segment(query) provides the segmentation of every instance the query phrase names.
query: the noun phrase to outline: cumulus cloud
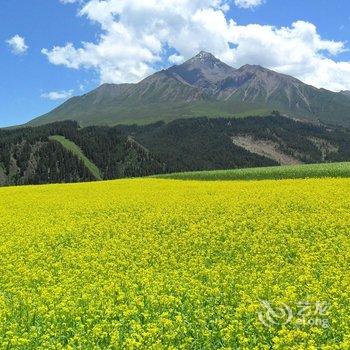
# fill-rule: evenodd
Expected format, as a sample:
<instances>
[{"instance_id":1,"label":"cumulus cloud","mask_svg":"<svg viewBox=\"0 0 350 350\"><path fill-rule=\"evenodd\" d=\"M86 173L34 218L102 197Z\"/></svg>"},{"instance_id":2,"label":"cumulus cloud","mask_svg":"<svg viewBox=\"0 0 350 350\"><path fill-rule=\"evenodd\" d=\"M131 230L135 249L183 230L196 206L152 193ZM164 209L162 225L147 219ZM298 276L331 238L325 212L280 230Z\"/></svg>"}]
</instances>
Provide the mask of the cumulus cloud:
<instances>
[{"instance_id":1,"label":"cumulus cloud","mask_svg":"<svg viewBox=\"0 0 350 350\"><path fill-rule=\"evenodd\" d=\"M263 0L235 0L234 2L236 6L243 8L251 8L259 6L265 1Z\"/></svg>"},{"instance_id":2,"label":"cumulus cloud","mask_svg":"<svg viewBox=\"0 0 350 350\"><path fill-rule=\"evenodd\" d=\"M99 25L100 29L96 42L83 42L78 48L71 43L42 50L51 63L75 69L87 68L96 70L99 74L101 82L119 83L124 82L136 82L153 72L156 67L180 63L202 50L209 51L227 63L237 67L246 63L259 64L283 73L290 74L310 84L334 90L350 89L350 62L338 62L335 57L345 50L345 43L336 41L327 40L321 37L313 23L298 21L287 27L278 27L257 24L239 25L231 18L227 18L227 8L232 1L220 0L151 0L144 1L134 0L88 0L79 11L80 15ZM258 3L258 0L244 0L248 4ZM165 62L164 59L170 47L172 52Z\"/></svg>"},{"instance_id":3,"label":"cumulus cloud","mask_svg":"<svg viewBox=\"0 0 350 350\"><path fill-rule=\"evenodd\" d=\"M29 47L26 45L25 40L25 39L17 34L17 35L14 36L6 41L9 46L10 46L12 53L16 54L17 55L23 54L27 51Z\"/></svg>"},{"instance_id":4,"label":"cumulus cloud","mask_svg":"<svg viewBox=\"0 0 350 350\"><path fill-rule=\"evenodd\" d=\"M176 54L172 54L174 55L170 55L168 59L169 62L177 65L182 63L186 60L185 59L183 56Z\"/></svg>"},{"instance_id":5,"label":"cumulus cloud","mask_svg":"<svg viewBox=\"0 0 350 350\"><path fill-rule=\"evenodd\" d=\"M62 91L56 91L48 92L41 94L41 97L55 101L56 100L61 100L69 98L73 96L73 90L64 90Z\"/></svg>"},{"instance_id":6,"label":"cumulus cloud","mask_svg":"<svg viewBox=\"0 0 350 350\"><path fill-rule=\"evenodd\" d=\"M350 85L348 81L350 77L349 72L350 66L350 62L337 62L327 57L337 55L345 50L344 43L326 40L322 39L318 33L316 28L313 24L302 21L297 21L290 27L277 28L272 26L264 26L255 24L244 26L235 25L232 31L230 40L238 46L233 51L232 62L239 66L245 64L259 64L275 70L279 72L291 75L317 87L323 87L337 91L345 88Z\"/></svg>"},{"instance_id":7,"label":"cumulus cloud","mask_svg":"<svg viewBox=\"0 0 350 350\"><path fill-rule=\"evenodd\" d=\"M108 0L104 1L90 0L80 9L80 15L100 25L101 31L97 42L83 42L80 47L75 47L71 42L65 45L42 50L43 54L47 55L50 62L66 66L74 69L85 68L92 68L97 70L100 75L101 82L136 82L154 71L155 64L159 64L165 52L165 47L174 47L178 54L177 56L189 57L202 49L212 50L213 52L224 51L228 49L228 42L218 30L223 29L227 33L225 14L227 1L217 0L164 0L160 2L156 0L141 1L137 0ZM216 24L212 22L214 16L220 23Z\"/></svg>"}]
</instances>

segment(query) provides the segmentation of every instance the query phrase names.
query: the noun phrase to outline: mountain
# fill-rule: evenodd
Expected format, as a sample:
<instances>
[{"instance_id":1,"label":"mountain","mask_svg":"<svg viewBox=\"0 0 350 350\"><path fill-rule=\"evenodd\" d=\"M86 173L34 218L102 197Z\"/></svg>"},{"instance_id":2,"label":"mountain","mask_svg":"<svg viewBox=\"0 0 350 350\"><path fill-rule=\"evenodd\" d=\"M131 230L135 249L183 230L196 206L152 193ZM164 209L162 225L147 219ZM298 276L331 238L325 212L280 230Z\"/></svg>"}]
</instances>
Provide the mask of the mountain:
<instances>
[{"instance_id":1,"label":"mountain","mask_svg":"<svg viewBox=\"0 0 350 350\"><path fill-rule=\"evenodd\" d=\"M322 89L318 89L290 76L278 73L256 65L245 65L237 69L232 68L219 60L209 53L203 51L184 63L156 73L136 84L105 84L85 95L72 98L52 111L31 121L28 125L39 125L62 120L77 120L82 126L91 125L144 124L160 121L168 121L176 119L200 116L215 117L237 117L253 115L267 115L274 110L298 119L337 125L350 126L350 96L348 92L337 93Z\"/></svg>"},{"instance_id":2,"label":"mountain","mask_svg":"<svg viewBox=\"0 0 350 350\"><path fill-rule=\"evenodd\" d=\"M341 91L341 93L347 96L350 96L350 91L346 90L342 90L344 91Z\"/></svg>"},{"instance_id":3,"label":"mountain","mask_svg":"<svg viewBox=\"0 0 350 350\"><path fill-rule=\"evenodd\" d=\"M58 122L41 126L0 130L0 185L30 184L85 181L141 176L182 171L222 169L265 166L269 165L350 161L350 129L312 124L298 121L275 114L266 117L230 118L194 118L178 119L167 123L161 122L145 125L120 125L112 127L92 126L81 128L77 122L71 121Z\"/></svg>"}]
</instances>

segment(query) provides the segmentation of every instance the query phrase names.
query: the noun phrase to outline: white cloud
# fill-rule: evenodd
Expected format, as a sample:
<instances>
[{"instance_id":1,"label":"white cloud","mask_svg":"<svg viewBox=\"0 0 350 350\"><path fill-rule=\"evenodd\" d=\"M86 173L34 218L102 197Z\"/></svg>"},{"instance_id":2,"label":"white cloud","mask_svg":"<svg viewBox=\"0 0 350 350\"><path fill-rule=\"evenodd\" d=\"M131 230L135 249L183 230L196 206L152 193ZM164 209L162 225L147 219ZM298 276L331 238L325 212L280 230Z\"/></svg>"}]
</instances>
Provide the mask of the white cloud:
<instances>
[{"instance_id":1,"label":"white cloud","mask_svg":"<svg viewBox=\"0 0 350 350\"><path fill-rule=\"evenodd\" d=\"M14 36L6 41L9 46L10 46L12 53L17 54L15 55L23 54L27 51L29 47L26 45L25 40L25 39L17 34L17 35Z\"/></svg>"},{"instance_id":2,"label":"white cloud","mask_svg":"<svg viewBox=\"0 0 350 350\"><path fill-rule=\"evenodd\" d=\"M73 94L74 90L64 90L62 91L54 91L41 94L41 97L44 98L52 100L61 100L69 98L73 96Z\"/></svg>"},{"instance_id":3,"label":"white cloud","mask_svg":"<svg viewBox=\"0 0 350 350\"><path fill-rule=\"evenodd\" d=\"M207 47L209 42L209 49L224 50L228 48L227 43L211 24L206 25L208 29L203 28L204 21L212 15L219 17L222 26L226 26L224 12L226 1L220 0L164 0L160 2L156 0L141 1L137 0L108 0L104 1L90 0L81 9L80 14L99 24L101 28L101 33L97 42L82 43L78 48L69 43L64 46L41 50L52 63L63 65L74 69L85 68L92 68L97 70L100 75L101 82L136 82L154 71L154 63L159 63L167 45L172 47L181 52L179 56L187 57Z\"/></svg>"},{"instance_id":4,"label":"white cloud","mask_svg":"<svg viewBox=\"0 0 350 350\"><path fill-rule=\"evenodd\" d=\"M170 56L169 56L168 60L169 62L177 65L182 63L186 60L185 59L183 56L175 54L174 54Z\"/></svg>"},{"instance_id":5,"label":"white cloud","mask_svg":"<svg viewBox=\"0 0 350 350\"><path fill-rule=\"evenodd\" d=\"M231 62L239 66L245 64L258 64L273 69L282 73L289 74L317 87L324 87L336 91L350 87L350 62L337 62L327 56L337 55L345 50L344 43L326 40L322 39L318 33L316 28L313 24L302 21L294 22L291 27L286 27L278 28L271 26L264 26L255 24L244 26L235 25L231 32L230 41L237 45L231 58Z\"/></svg>"},{"instance_id":6,"label":"white cloud","mask_svg":"<svg viewBox=\"0 0 350 350\"><path fill-rule=\"evenodd\" d=\"M259 6L265 1L263 0L235 0L234 2L236 6L243 8L251 8Z\"/></svg>"},{"instance_id":7,"label":"white cloud","mask_svg":"<svg viewBox=\"0 0 350 350\"><path fill-rule=\"evenodd\" d=\"M134 0L89 0L82 7L79 14L98 24L101 28L96 42L83 42L78 48L71 43L42 50L51 63L75 69L94 69L99 73L101 82L121 83L138 81L153 72L158 65L177 64L203 50L209 51L227 63L237 67L246 63L262 65L280 72L293 75L309 84L334 90L350 89L350 62L338 62L335 57L345 49L344 43L324 39L318 34L317 29L311 22L297 21L289 27L277 27L257 24L239 25L227 16L229 1L223 0L151 0L144 1ZM167 63L161 60L171 47L176 53L169 56ZM244 1L258 4L257 0Z\"/></svg>"},{"instance_id":8,"label":"white cloud","mask_svg":"<svg viewBox=\"0 0 350 350\"><path fill-rule=\"evenodd\" d=\"M81 2L81 0L59 0L61 3L66 4L71 4L79 2Z\"/></svg>"}]
</instances>

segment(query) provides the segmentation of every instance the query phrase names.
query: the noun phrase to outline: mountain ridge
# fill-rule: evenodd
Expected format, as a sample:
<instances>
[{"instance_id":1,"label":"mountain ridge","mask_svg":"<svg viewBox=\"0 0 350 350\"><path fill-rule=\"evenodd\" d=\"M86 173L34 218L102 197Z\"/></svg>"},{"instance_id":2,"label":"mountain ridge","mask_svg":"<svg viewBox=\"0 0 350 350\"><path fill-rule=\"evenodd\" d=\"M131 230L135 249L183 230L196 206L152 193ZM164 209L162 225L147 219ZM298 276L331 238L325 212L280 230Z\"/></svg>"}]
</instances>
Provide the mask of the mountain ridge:
<instances>
[{"instance_id":1,"label":"mountain ridge","mask_svg":"<svg viewBox=\"0 0 350 350\"><path fill-rule=\"evenodd\" d=\"M258 65L244 65L238 69L231 67L207 52L201 51L200 53L183 63L155 73L135 84L104 84L88 93L78 97L73 97L52 111L31 121L27 125L39 125L62 120L76 120L84 126L91 125L144 124L162 120L169 121L180 118L205 116L210 117L236 117L254 115L267 115L275 110L292 117L313 122L346 126L350 126L350 92L337 93L323 89L318 89L291 76L279 73Z\"/></svg>"}]
</instances>

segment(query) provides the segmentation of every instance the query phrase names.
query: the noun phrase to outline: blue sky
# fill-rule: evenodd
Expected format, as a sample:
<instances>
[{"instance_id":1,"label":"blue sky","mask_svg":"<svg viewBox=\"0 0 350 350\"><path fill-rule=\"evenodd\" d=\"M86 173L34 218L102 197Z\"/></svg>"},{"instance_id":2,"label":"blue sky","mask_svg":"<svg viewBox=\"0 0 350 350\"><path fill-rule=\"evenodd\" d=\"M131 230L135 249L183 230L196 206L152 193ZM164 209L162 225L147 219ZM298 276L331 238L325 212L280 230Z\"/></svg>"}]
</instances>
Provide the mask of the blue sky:
<instances>
[{"instance_id":1,"label":"blue sky","mask_svg":"<svg viewBox=\"0 0 350 350\"><path fill-rule=\"evenodd\" d=\"M182 4L175 8L176 0L163 0L162 10L151 0L145 5L143 0L107 0L100 2L96 0L77 1L71 0L8 0L3 2L0 11L0 127L23 123L50 110L62 103L71 95L80 95L105 82L119 83L137 81L156 70L187 59L200 50L208 50L234 67L247 63L260 64L284 73L294 75L310 84L335 90L350 89L350 43L348 43L350 30L350 2L346 0L336 0L332 2L324 0L203 0L177 1ZM13 40L17 36L25 41Z\"/></svg>"}]
</instances>

